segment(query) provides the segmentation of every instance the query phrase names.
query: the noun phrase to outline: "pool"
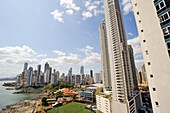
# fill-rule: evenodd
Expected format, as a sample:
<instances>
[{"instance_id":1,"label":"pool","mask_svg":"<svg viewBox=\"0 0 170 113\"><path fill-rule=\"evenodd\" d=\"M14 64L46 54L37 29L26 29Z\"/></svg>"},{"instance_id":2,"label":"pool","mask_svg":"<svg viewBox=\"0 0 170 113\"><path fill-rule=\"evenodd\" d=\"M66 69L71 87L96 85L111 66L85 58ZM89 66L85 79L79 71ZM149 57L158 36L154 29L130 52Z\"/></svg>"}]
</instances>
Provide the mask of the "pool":
<instances>
[{"instance_id":1,"label":"pool","mask_svg":"<svg viewBox=\"0 0 170 113\"><path fill-rule=\"evenodd\" d=\"M96 110L97 108L97 106L95 106L92 108Z\"/></svg>"}]
</instances>

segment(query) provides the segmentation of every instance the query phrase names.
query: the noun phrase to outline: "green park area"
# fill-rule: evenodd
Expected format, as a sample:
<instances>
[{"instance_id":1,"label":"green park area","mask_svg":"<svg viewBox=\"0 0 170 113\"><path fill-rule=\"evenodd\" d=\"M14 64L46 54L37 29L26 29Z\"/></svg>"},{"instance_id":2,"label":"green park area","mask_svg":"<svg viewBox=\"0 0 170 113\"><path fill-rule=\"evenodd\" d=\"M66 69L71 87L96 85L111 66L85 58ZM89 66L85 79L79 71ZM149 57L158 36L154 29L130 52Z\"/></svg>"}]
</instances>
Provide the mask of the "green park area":
<instances>
[{"instance_id":1,"label":"green park area","mask_svg":"<svg viewBox=\"0 0 170 113\"><path fill-rule=\"evenodd\" d=\"M85 106L87 105L83 104L74 102L70 102L72 103L69 103L65 105L58 107L52 109L47 112L49 113L92 113L90 111L85 109Z\"/></svg>"}]
</instances>

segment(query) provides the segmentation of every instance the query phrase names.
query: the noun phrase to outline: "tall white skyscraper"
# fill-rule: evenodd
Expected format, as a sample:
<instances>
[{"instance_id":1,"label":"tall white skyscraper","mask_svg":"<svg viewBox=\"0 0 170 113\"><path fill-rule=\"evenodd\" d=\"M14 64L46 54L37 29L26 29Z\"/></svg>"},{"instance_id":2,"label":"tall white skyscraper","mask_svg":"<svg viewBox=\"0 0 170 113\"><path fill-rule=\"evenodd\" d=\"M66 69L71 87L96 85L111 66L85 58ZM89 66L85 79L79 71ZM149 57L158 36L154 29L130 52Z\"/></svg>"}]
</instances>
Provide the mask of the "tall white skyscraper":
<instances>
[{"instance_id":1,"label":"tall white skyscraper","mask_svg":"<svg viewBox=\"0 0 170 113\"><path fill-rule=\"evenodd\" d=\"M170 97L170 0L132 0L133 8L137 26L143 54L146 70L151 98L153 110L154 113L170 113L170 101L169 103Z\"/></svg>"},{"instance_id":2,"label":"tall white skyscraper","mask_svg":"<svg viewBox=\"0 0 170 113\"><path fill-rule=\"evenodd\" d=\"M119 1L120 0L104 0L105 21L106 25L106 32L107 36L108 50L110 66L110 72L112 83L112 113L137 113L138 109L139 109L141 104L140 100L140 96L133 93L133 80L130 63L129 54L127 46L127 41L125 32L124 27L122 15L120 10Z\"/></svg>"},{"instance_id":3,"label":"tall white skyscraper","mask_svg":"<svg viewBox=\"0 0 170 113\"><path fill-rule=\"evenodd\" d=\"M106 28L105 19L103 19L103 21L99 26L100 42L101 54L102 70L102 76L103 74L102 78L104 86L104 89L107 90L112 90L111 78L110 71L110 64L109 57L108 46L107 37Z\"/></svg>"}]
</instances>

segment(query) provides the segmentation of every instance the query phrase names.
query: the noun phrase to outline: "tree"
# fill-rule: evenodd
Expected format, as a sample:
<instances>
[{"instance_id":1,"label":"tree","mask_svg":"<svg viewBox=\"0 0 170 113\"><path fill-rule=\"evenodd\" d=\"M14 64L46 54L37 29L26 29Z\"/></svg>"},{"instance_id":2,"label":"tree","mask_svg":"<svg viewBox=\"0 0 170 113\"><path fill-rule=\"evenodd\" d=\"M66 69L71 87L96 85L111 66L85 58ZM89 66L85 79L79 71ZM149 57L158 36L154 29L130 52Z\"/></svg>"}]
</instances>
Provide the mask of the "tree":
<instances>
[{"instance_id":1,"label":"tree","mask_svg":"<svg viewBox=\"0 0 170 113\"><path fill-rule=\"evenodd\" d=\"M44 97L41 99L42 103L43 106L47 106L48 105L47 100L47 99L48 98Z\"/></svg>"}]
</instances>

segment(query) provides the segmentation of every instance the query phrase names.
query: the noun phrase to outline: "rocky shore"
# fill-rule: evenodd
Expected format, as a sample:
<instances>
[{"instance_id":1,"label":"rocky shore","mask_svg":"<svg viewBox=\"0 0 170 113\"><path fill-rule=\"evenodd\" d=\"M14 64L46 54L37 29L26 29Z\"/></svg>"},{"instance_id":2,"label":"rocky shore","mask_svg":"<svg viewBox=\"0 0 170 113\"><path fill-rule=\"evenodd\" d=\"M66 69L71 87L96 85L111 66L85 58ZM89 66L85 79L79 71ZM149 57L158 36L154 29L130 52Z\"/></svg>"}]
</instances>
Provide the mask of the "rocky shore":
<instances>
[{"instance_id":1,"label":"rocky shore","mask_svg":"<svg viewBox=\"0 0 170 113\"><path fill-rule=\"evenodd\" d=\"M38 113L40 110L40 102L42 97L47 96L47 93L42 93L37 95L36 94L35 99L23 100L15 104L9 105L8 104L4 110L3 108L1 112L0 110L0 113Z\"/></svg>"}]
</instances>

